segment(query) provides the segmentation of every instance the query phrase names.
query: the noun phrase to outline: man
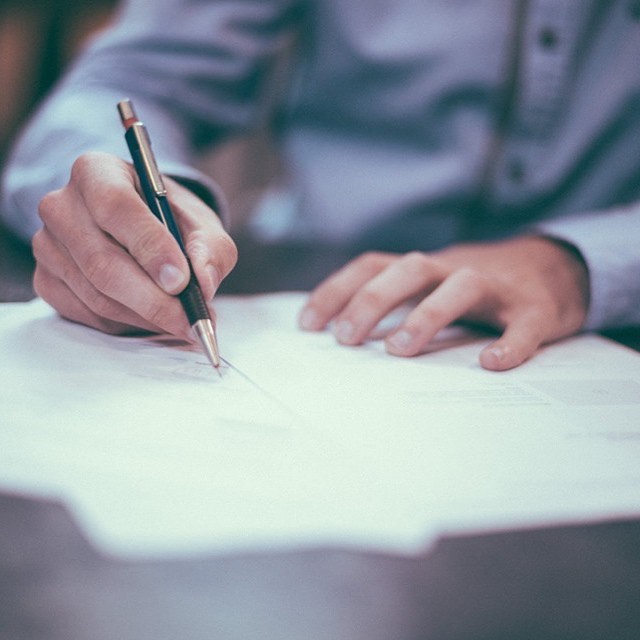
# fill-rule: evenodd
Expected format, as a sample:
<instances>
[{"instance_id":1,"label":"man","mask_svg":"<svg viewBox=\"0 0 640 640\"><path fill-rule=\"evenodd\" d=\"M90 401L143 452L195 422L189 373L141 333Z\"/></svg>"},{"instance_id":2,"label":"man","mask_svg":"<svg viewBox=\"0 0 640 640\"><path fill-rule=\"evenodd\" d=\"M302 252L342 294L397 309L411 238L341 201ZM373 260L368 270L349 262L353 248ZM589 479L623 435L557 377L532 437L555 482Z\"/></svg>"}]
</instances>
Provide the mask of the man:
<instances>
[{"instance_id":1,"label":"man","mask_svg":"<svg viewBox=\"0 0 640 640\"><path fill-rule=\"evenodd\" d=\"M36 291L66 317L112 333L141 328L187 335L188 325L174 296L187 282L187 265L175 243L143 204L125 148L115 106L124 97L131 97L149 130L176 209L193 266L208 299L235 265L236 248L217 217L228 215L216 184L193 168L199 150L272 119L287 169L284 183L294 212L280 239L321 243L363 253L320 284L299 316L302 328L320 331L331 321L340 344L359 345L385 313L409 299L417 304L402 325L385 340L388 353L399 356L417 355L441 327L461 318L501 329L502 335L480 353L481 365L492 370L512 369L534 354L539 346L579 331L640 323L640 186L639 31L636 12L628 2L601 3L574 0L500 1L247 0L198 2L187 0L131 1L123 5L113 28L92 45L26 131L4 176L3 211L7 222L34 242ZM290 51L290 76L275 100L265 100L271 63L284 48Z\"/></svg>"}]
</instances>

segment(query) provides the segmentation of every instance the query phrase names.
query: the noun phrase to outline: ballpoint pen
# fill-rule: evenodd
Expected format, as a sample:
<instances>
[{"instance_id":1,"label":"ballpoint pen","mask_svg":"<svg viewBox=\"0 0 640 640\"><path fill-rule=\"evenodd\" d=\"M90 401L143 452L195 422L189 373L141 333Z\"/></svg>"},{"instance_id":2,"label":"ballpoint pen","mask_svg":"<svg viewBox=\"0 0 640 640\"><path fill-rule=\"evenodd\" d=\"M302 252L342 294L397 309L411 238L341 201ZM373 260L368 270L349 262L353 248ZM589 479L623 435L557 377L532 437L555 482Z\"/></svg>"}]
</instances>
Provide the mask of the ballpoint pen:
<instances>
[{"instance_id":1,"label":"ballpoint pen","mask_svg":"<svg viewBox=\"0 0 640 640\"><path fill-rule=\"evenodd\" d=\"M151 142L146 127L138 118L131 101L126 99L117 103L119 114L126 131L125 137L146 202L151 211L167 228L180 247L189 265L190 278L186 287L178 296L189 321L199 340L208 359L218 371L221 363L214 327L201 289L197 281L180 232L172 213L166 190L151 147Z\"/></svg>"}]
</instances>

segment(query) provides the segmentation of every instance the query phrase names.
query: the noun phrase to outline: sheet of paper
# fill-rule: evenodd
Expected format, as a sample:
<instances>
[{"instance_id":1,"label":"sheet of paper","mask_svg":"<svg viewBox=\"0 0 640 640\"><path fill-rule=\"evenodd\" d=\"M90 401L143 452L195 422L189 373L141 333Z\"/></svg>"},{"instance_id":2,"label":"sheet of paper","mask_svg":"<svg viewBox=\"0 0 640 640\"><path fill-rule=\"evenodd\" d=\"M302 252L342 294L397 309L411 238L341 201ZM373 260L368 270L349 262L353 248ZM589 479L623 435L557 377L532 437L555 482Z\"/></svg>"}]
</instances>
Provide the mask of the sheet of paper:
<instances>
[{"instance_id":1,"label":"sheet of paper","mask_svg":"<svg viewBox=\"0 0 640 640\"><path fill-rule=\"evenodd\" d=\"M305 295L294 293L218 300L218 334L222 354L229 363L219 378L196 348L165 338L116 338L61 320L42 301L0 306L0 489L64 499L94 542L105 551L125 556L178 555L288 545L339 544L409 552L429 543L437 533L580 521L640 514L640 356L597 336L580 336L546 348L522 368L497 374L480 369L476 354L488 339L448 328L424 356L401 360L386 355L379 340L357 348L338 347L330 333L312 334L297 330L295 319Z\"/></svg>"}]
</instances>

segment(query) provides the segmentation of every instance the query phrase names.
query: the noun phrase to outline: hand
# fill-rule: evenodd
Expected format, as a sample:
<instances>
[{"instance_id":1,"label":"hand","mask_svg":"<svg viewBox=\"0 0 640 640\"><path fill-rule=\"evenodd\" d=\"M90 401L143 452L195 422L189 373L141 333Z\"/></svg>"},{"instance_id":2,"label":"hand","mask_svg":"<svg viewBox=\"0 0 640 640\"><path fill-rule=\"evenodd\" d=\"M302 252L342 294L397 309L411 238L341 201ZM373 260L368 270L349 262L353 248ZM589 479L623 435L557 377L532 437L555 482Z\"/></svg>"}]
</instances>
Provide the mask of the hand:
<instances>
[{"instance_id":1,"label":"hand","mask_svg":"<svg viewBox=\"0 0 640 640\"><path fill-rule=\"evenodd\" d=\"M501 337L483 349L480 355L480 363L484 368L498 371L516 367L532 356L539 346L577 332L583 326L588 304L588 276L585 264L574 249L548 238L531 236L496 243L459 245L431 254L412 252L404 255L369 253L358 257L319 285L312 293L300 316L300 325L307 330L321 330L333 319L337 340L344 345L360 345L384 316L402 303L417 299L418 303L399 328L384 339L387 352L399 356L411 356L419 354L440 329L457 320L466 320L503 330Z\"/></svg>"},{"instance_id":2,"label":"hand","mask_svg":"<svg viewBox=\"0 0 640 640\"><path fill-rule=\"evenodd\" d=\"M131 165L114 156L100 153L88 153L77 159L73 166L69 183L64 188L47 194L41 202L39 212L44 226L33 238L33 249L36 262L34 290L64 317L109 333L119 334L137 331L165 332L186 338L190 336L190 328L176 295L188 283L188 265L176 241L150 211L136 187L135 171ZM191 262L206 299L211 300L221 281L235 265L237 255L235 245L212 210L186 188L167 178L165 183Z\"/></svg>"}]
</instances>

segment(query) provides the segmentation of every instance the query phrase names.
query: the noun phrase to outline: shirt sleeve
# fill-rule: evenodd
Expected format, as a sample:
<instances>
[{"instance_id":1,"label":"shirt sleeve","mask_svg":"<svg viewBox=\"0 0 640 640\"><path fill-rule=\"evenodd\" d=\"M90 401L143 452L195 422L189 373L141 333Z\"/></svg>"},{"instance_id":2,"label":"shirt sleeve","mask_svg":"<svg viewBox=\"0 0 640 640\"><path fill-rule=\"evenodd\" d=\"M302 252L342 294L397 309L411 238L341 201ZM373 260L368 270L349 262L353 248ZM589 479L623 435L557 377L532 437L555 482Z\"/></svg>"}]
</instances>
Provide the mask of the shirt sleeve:
<instances>
[{"instance_id":1,"label":"shirt sleeve","mask_svg":"<svg viewBox=\"0 0 640 640\"><path fill-rule=\"evenodd\" d=\"M195 0L156 0L152 5L144 0L131 0L122 5L111 27L89 46L26 126L14 147L3 174L0 213L6 224L28 241L40 226L37 210L39 201L47 192L61 187L67 182L73 161L84 152L97 149L130 160L116 106L124 98L132 98L139 116L149 130L161 171L184 182L200 185L197 191L223 218L227 215L225 201L215 181L197 169L197 158L204 149L229 136L245 132L258 125L264 116L264 81L273 62L286 43L298 18L297 0L241 0L206 3Z\"/></svg>"},{"instance_id":2,"label":"shirt sleeve","mask_svg":"<svg viewBox=\"0 0 640 640\"><path fill-rule=\"evenodd\" d=\"M548 221L537 226L538 231L571 244L580 252L588 268L590 284L590 305L584 329L593 330L640 325L640 202L609 210L590 212L585 214Z\"/></svg>"}]
</instances>

